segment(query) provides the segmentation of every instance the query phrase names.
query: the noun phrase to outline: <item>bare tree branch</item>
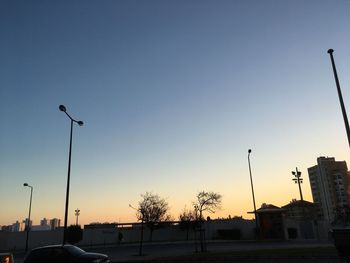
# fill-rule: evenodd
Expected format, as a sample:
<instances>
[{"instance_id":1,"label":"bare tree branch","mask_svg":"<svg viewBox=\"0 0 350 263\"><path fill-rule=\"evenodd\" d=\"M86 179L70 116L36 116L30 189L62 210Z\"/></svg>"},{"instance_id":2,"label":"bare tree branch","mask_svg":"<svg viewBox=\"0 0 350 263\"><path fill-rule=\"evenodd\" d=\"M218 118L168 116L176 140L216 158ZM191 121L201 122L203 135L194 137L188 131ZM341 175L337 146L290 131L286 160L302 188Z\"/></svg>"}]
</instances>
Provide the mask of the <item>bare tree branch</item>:
<instances>
[{"instance_id":1,"label":"bare tree branch","mask_svg":"<svg viewBox=\"0 0 350 263\"><path fill-rule=\"evenodd\" d=\"M157 225L161 222L167 221L171 217L167 213L169 209L169 206L165 199L161 198L159 195L148 192L144 193L146 194L141 194L141 199L139 202L137 211L136 215L138 220L146 223L150 230L150 239L151 241L153 231Z\"/></svg>"},{"instance_id":2,"label":"bare tree branch","mask_svg":"<svg viewBox=\"0 0 350 263\"><path fill-rule=\"evenodd\" d=\"M202 191L197 194L197 200L193 203L195 211L197 211L198 214L199 212L199 218L202 219L204 210L205 211L207 211L211 213L215 213L215 211L221 208L222 197L219 193Z\"/></svg>"}]
</instances>

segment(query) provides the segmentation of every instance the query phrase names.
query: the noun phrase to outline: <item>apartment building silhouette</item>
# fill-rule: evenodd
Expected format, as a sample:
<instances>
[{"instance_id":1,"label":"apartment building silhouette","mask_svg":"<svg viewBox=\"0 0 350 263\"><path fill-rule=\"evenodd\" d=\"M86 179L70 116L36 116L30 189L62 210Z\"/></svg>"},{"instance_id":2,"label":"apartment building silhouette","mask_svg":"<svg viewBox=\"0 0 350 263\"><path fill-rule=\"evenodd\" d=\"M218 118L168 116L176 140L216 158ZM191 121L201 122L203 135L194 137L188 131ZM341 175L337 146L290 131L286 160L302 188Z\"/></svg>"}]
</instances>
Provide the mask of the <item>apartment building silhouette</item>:
<instances>
[{"instance_id":1,"label":"apartment building silhouette","mask_svg":"<svg viewBox=\"0 0 350 263\"><path fill-rule=\"evenodd\" d=\"M346 161L336 161L334 157L319 157L315 166L308 168L309 178L314 202L316 206L318 217L330 223L334 223L337 218L348 211L350 206L350 177L347 166Z\"/></svg>"}]
</instances>

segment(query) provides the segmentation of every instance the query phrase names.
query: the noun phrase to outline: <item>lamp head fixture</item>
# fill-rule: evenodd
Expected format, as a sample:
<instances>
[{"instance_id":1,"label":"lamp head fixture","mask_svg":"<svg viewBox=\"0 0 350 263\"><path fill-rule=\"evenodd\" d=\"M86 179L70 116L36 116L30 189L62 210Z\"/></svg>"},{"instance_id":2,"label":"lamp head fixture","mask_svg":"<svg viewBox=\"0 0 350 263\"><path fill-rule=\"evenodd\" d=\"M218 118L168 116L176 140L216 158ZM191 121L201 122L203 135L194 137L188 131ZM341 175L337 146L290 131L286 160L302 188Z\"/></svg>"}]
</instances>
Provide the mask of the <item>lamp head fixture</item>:
<instances>
[{"instance_id":1,"label":"lamp head fixture","mask_svg":"<svg viewBox=\"0 0 350 263\"><path fill-rule=\"evenodd\" d=\"M66 112L66 107L63 105L59 105L59 110L65 112Z\"/></svg>"}]
</instances>

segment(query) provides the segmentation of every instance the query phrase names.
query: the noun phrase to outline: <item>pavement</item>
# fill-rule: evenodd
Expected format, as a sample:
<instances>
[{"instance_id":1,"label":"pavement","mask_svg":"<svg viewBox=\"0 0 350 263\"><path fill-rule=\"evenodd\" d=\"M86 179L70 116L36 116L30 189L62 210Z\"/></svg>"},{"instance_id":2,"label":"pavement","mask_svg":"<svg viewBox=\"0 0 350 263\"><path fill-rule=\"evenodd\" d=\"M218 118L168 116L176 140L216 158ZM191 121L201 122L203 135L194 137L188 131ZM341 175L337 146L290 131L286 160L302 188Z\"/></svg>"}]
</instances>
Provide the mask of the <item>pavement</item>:
<instances>
[{"instance_id":1,"label":"pavement","mask_svg":"<svg viewBox=\"0 0 350 263\"><path fill-rule=\"evenodd\" d=\"M195 255L204 255L200 253L200 244L192 241L186 242L180 241L182 242L162 242L158 243L154 242L151 243L147 242L142 245L142 256L139 255L139 249L140 247L138 243L128 244L121 244L112 246L90 247L83 247L83 249L89 252L96 252L106 254L108 255L113 263L126 262L135 262L146 261L150 262L154 261L159 262L163 262L162 259ZM334 248L333 243L316 241L308 242L284 241L277 242L261 241L207 241L206 246L208 253L220 253L246 251L285 249L310 248ZM319 257L316 262L340 262L334 252L331 256L327 256L326 261L322 261ZM21 263L24 257L24 253L14 253L15 263ZM260 262L280 262L280 260L274 261L270 259L268 261L258 260ZM300 263L303 262L300 258L294 261ZM205 260L201 260L197 262L212 262ZM235 262L243 262L241 257L240 261L235 260ZM218 259L213 259L213 262L218 262ZM305 262L312 261L308 258ZM220 260L220 262L227 262L224 260ZM288 260L285 262L293 262ZM229 263L231 260L227 259ZM168 262L166 259L164 262Z\"/></svg>"}]
</instances>

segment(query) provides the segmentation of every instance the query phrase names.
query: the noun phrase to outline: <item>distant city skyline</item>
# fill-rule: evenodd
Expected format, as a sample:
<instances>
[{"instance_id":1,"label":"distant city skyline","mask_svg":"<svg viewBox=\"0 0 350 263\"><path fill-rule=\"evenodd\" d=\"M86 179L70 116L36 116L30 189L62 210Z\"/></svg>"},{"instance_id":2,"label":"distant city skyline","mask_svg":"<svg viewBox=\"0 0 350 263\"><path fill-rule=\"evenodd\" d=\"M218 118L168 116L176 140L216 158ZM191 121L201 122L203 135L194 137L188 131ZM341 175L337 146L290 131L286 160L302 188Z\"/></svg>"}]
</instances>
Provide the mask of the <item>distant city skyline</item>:
<instances>
[{"instance_id":1,"label":"distant city skyline","mask_svg":"<svg viewBox=\"0 0 350 263\"><path fill-rule=\"evenodd\" d=\"M29 221L30 231L44 231L53 230L62 226L60 224L61 220L57 218L48 219L43 217L40 221L40 224L36 224L31 220ZM28 218L23 219L25 220L15 220L17 221L7 225L0 225L0 231L14 232L25 231L26 231L28 224Z\"/></svg>"},{"instance_id":2,"label":"distant city skyline","mask_svg":"<svg viewBox=\"0 0 350 263\"><path fill-rule=\"evenodd\" d=\"M218 191L223 197L222 209L210 217L242 216L251 219L252 204L247 157L247 150L252 148L251 162L257 208L264 202L282 206L299 197L299 189L294 185L292 172L297 166L304 179L302 187L304 200L313 201L306 169L315 165L319 156L331 156L340 161L350 162L350 154L327 49L333 49L346 107L350 102L350 62L349 1L277 1L179 0L119 1L49 2L16 0L0 2L0 73L0 117L2 121L0 141L0 194L1 206L0 225L8 225L28 216L29 190L23 183L33 186L32 222L39 222L43 217L64 219L69 137L69 122L57 108L63 103L72 115L84 121L84 126L74 130L70 196L68 225L76 222L74 210L80 208L79 222L83 225L92 222L136 222L135 211L129 208L129 204L136 206L142 193L153 192L166 199L170 207L170 212L176 219L185 206L190 208L198 191Z\"/></svg>"}]
</instances>

